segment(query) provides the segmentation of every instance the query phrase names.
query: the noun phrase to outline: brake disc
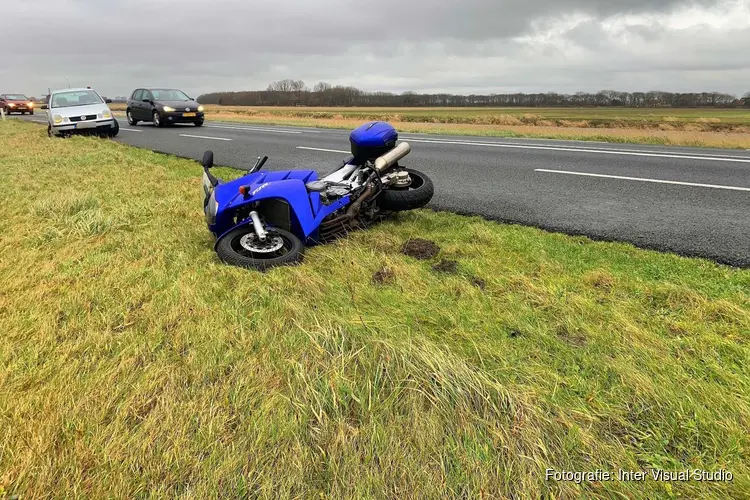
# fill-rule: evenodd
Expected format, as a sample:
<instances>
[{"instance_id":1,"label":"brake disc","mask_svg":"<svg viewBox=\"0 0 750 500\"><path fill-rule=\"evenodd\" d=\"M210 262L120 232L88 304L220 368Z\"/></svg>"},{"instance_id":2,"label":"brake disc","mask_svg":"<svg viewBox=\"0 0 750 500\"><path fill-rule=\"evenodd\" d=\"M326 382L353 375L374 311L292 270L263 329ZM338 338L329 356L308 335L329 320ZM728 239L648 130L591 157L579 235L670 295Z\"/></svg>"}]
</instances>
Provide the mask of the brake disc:
<instances>
[{"instance_id":1,"label":"brake disc","mask_svg":"<svg viewBox=\"0 0 750 500\"><path fill-rule=\"evenodd\" d=\"M249 233L240 238L240 245L246 250L256 253L271 253L277 251L283 247L284 243L283 239L279 236L268 234L266 241L260 241L255 233Z\"/></svg>"}]
</instances>

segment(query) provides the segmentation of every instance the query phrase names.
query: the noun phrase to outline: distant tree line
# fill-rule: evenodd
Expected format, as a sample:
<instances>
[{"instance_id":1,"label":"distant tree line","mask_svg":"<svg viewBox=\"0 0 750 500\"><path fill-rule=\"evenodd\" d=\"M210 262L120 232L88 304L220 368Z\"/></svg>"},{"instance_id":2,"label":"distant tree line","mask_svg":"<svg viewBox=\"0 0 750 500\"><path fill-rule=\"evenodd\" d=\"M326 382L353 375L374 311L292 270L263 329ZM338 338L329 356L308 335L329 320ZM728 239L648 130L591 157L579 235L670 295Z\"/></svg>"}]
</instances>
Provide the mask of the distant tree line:
<instances>
[{"instance_id":1,"label":"distant tree line","mask_svg":"<svg viewBox=\"0 0 750 500\"><path fill-rule=\"evenodd\" d=\"M198 101L205 104L263 106L410 107L599 107L727 107L750 106L750 91L745 95L748 99L743 100L728 94L716 92L686 93L676 93L660 91L640 92L626 92L605 90L595 93L562 94L553 92L528 94L522 93L478 95L431 94L376 92L364 91L351 86L335 86L322 81L309 89L302 80L285 79L270 84L266 90L210 93L199 96Z\"/></svg>"}]
</instances>

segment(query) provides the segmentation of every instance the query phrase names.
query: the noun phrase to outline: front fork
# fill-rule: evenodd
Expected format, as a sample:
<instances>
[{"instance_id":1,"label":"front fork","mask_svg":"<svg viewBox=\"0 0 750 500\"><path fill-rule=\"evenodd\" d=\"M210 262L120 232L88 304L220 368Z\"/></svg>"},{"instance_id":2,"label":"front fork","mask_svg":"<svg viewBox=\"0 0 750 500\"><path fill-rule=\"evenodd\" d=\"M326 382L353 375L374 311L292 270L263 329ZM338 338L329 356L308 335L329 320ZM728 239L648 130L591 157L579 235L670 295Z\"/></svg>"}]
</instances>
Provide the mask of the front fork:
<instances>
[{"instance_id":1,"label":"front fork","mask_svg":"<svg viewBox=\"0 0 750 500\"><path fill-rule=\"evenodd\" d=\"M265 229L264 229L257 211L253 210L250 214L255 231L260 241L265 241L267 237L267 233Z\"/></svg>"}]
</instances>

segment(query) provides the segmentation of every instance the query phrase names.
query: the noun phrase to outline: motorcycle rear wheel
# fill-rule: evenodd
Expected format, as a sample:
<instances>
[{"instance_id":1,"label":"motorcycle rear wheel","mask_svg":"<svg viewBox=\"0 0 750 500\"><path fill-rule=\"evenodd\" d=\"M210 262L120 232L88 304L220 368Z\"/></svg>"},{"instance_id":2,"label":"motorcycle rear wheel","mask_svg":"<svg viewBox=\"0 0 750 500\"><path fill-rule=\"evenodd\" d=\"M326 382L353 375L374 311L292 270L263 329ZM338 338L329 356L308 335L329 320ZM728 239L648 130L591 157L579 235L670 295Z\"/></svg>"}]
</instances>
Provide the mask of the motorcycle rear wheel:
<instances>
[{"instance_id":1,"label":"motorcycle rear wheel","mask_svg":"<svg viewBox=\"0 0 750 500\"><path fill-rule=\"evenodd\" d=\"M302 260L304 251L304 245L293 233L277 228L267 228L269 241L280 241L281 247L271 251L253 251L243 244L243 238L250 236L252 238L255 234L253 226L247 225L233 230L221 238L216 245L216 253L223 262L238 267L256 269L261 271L279 266L296 264Z\"/></svg>"},{"instance_id":2,"label":"motorcycle rear wheel","mask_svg":"<svg viewBox=\"0 0 750 500\"><path fill-rule=\"evenodd\" d=\"M384 189L377 200L378 206L382 209L392 211L402 211L411 210L423 207L430 202L434 194L434 186L432 180L424 174L416 170L405 168L401 170L408 172L412 184L408 188L402 189L390 188Z\"/></svg>"}]
</instances>

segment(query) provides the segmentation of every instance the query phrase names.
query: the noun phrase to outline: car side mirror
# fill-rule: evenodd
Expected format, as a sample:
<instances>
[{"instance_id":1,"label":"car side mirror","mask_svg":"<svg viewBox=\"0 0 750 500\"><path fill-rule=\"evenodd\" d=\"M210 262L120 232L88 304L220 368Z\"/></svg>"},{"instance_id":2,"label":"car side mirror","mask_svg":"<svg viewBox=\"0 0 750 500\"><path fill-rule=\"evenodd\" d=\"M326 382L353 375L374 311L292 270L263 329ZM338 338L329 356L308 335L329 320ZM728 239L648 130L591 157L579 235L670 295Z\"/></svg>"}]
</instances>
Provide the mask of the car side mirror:
<instances>
[{"instance_id":1,"label":"car side mirror","mask_svg":"<svg viewBox=\"0 0 750 500\"><path fill-rule=\"evenodd\" d=\"M106 100L105 98L105 103L112 103L112 99L107 98Z\"/></svg>"},{"instance_id":2,"label":"car side mirror","mask_svg":"<svg viewBox=\"0 0 750 500\"><path fill-rule=\"evenodd\" d=\"M150 103L152 102L148 99L142 99L142 102L146 103Z\"/></svg>"},{"instance_id":3,"label":"car side mirror","mask_svg":"<svg viewBox=\"0 0 750 500\"><path fill-rule=\"evenodd\" d=\"M213 151L209 150L208 150L204 152L204 153L202 161L202 164L205 169L209 169L213 167L214 159Z\"/></svg>"},{"instance_id":4,"label":"car side mirror","mask_svg":"<svg viewBox=\"0 0 750 500\"><path fill-rule=\"evenodd\" d=\"M43 104L40 109L45 110L49 109L48 108L48 105L47 104Z\"/></svg>"}]
</instances>

